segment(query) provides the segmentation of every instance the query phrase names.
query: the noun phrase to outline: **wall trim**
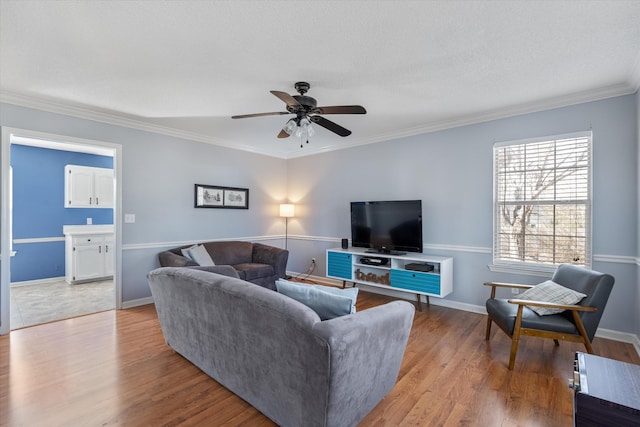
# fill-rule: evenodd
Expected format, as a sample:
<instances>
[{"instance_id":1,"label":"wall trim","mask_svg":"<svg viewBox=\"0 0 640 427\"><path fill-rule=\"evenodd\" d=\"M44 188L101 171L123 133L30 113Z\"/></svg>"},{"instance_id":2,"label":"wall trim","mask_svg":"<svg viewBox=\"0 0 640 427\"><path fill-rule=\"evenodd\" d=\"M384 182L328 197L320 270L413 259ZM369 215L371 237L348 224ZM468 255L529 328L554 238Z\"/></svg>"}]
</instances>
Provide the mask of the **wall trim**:
<instances>
[{"instance_id":1,"label":"wall trim","mask_svg":"<svg viewBox=\"0 0 640 427\"><path fill-rule=\"evenodd\" d=\"M39 243L58 242L62 241L63 242L65 241L65 237L44 237L42 238L29 238L17 239L13 239L13 243L16 244L22 244Z\"/></svg>"},{"instance_id":2,"label":"wall trim","mask_svg":"<svg viewBox=\"0 0 640 427\"><path fill-rule=\"evenodd\" d=\"M211 238L204 238L195 240L164 242L156 242L132 244L122 244L122 250L134 250L155 249L169 247L176 247L212 241L249 241L256 242L282 240L285 239L285 235L265 235L261 236L237 237ZM440 244L423 244L424 250L432 250L450 252L476 253L483 254L492 254L492 247L486 247ZM616 263L640 265L640 258L630 256L599 254L593 255L593 261L609 263ZM323 242L340 244L342 238L321 236L303 235L293 235L289 234L288 239L293 240ZM524 269L521 266L516 268L512 267L491 265L489 267L491 271L504 272L512 273L516 271L522 274ZM530 272L527 270L526 274L537 275L545 277L549 274L545 271L541 271L539 268ZM18 240L14 238L14 243ZM549 270L553 271L555 267Z\"/></svg>"},{"instance_id":3,"label":"wall trim","mask_svg":"<svg viewBox=\"0 0 640 427\"><path fill-rule=\"evenodd\" d=\"M160 249L191 245L205 242L228 241L242 241L259 242L281 240L286 237L283 235L275 235L273 236L264 236L242 237L209 238L205 238L196 240L179 241L165 242L141 243L137 244L122 244L122 251L131 250ZM292 239L290 235L288 239Z\"/></svg>"}]
</instances>

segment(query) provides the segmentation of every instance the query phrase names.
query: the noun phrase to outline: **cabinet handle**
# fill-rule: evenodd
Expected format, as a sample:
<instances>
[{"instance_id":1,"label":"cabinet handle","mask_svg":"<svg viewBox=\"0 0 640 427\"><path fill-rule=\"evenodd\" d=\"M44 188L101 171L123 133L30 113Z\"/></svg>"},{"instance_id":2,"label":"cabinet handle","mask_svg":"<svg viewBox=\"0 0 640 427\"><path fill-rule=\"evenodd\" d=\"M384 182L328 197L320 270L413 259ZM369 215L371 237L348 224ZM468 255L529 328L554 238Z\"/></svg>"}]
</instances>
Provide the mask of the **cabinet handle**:
<instances>
[{"instance_id":1,"label":"cabinet handle","mask_svg":"<svg viewBox=\"0 0 640 427\"><path fill-rule=\"evenodd\" d=\"M91 206L92 202L92 197L90 197L89 199L89 203Z\"/></svg>"},{"instance_id":2,"label":"cabinet handle","mask_svg":"<svg viewBox=\"0 0 640 427\"><path fill-rule=\"evenodd\" d=\"M105 245L105 252L108 253L108 245Z\"/></svg>"},{"instance_id":3,"label":"cabinet handle","mask_svg":"<svg viewBox=\"0 0 640 427\"><path fill-rule=\"evenodd\" d=\"M96 197L96 205L99 205L99 199L100 198Z\"/></svg>"},{"instance_id":4,"label":"cabinet handle","mask_svg":"<svg viewBox=\"0 0 640 427\"><path fill-rule=\"evenodd\" d=\"M101 253L101 246L97 247L99 248L99 253Z\"/></svg>"}]
</instances>

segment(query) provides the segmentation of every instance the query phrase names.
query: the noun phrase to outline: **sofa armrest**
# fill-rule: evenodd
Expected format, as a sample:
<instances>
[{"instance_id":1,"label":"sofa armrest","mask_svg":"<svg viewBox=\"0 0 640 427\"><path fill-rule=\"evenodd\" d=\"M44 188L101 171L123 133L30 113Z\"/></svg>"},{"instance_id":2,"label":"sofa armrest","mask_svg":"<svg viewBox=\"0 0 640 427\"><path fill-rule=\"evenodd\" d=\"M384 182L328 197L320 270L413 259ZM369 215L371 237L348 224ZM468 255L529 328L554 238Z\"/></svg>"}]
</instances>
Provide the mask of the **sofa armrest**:
<instances>
[{"instance_id":1,"label":"sofa armrest","mask_svg":"<svg viewBox=\"0 0 640 427\"><path fill-rule=\"evenodd\" d=\"M158 254L159 262L162 267L177 267L194 266L198 266L197 263L183 256L174 253L170 251L163 251Z\"/></svg>"},{"instance_id":2,"label":"sofa armrest","mask_svg":"<svg viewBox=\"0 0 640 427\"><path fill-rule=\"evenodd\" d=\"M328 419L326 425L350 425L354 422L340 418L347 414L353 414L356 407L363 417L385 397L395 386L413 321L415 307L407 301L394 301L383 305L375 307L353 314L316 323L313 328L314 333L328 342L331 371L329 381Z\"/></svg>"},{"instance_id":3,"label":"sofa armrest","mask_svg":"<svg viewBox=\"0 0 640 427\"><path fill-rule=\"evenodd\" d=\"M287 250L276 247L257 243L253 243L252 262L271 265L273 266L277 277L282 278L286 276L286 268L289 252Z\"/></svg>"}]
</instances>

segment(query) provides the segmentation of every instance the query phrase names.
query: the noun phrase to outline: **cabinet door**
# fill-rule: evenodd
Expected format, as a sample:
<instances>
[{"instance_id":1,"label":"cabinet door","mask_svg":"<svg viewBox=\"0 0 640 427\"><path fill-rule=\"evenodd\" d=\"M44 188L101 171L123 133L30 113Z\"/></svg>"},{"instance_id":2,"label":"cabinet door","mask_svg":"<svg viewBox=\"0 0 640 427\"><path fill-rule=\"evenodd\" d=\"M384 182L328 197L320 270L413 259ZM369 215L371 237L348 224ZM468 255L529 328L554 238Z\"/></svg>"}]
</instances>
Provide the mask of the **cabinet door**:
<instances>
[{"instance_id":1,"label":"cabinet door","mask_svg":"<svg viewBox=\"0 0 640 427\"><path fill-rule=\"evenodd\" d=\"M101 243L96 244L78 245L74 247L73 255L74 261L73 266L74 274L73 281L87 280L102 277L104 276L104 255L102 252Z\"/></svg>"},{"instance_id":2,"label":"cabinet door","mask_svg":"<svg viewBox=\"0 0 640 427\"><path fill-rule=\"evenodd\" d=\"M65 207L91 207L93 200L93 188L94 184L93 179L93 173L90 168L74 166L65 166Z\"/></svg>"},{"instance_id":3,"label":"cabinet door","mask_svg":"<svg viewBox=\"0 0 640 427\"><path fill-rule=\"evenodd\" d=\"M348 280L352 280L352 255L348 253L334 252L327 252L327 276L332 277Z\"/></svg>"},{"instance_id":4,"label":"cabinet door","mask_svg":"<svg viewBox=\"0 0 640 427\"><path fill-rule=\"evenodd\" d=\"M440 275L436 274L419 272L406 270L391 270L391 286L393 287L416 291L433 294L437 296L441 296L440 281Z\"/></svg>"},{"instance_id":5,"label":"cabinet door","mask_svg":"<svg viewBox=\"0 0 640 427\"><path fill-rule=\"evenodd\" d=\"M112 208L114 200L114 190L113 169L106 169L96 168L94 175L94 185L95 207L104 208Z\"/></svg>"}]
</instances>

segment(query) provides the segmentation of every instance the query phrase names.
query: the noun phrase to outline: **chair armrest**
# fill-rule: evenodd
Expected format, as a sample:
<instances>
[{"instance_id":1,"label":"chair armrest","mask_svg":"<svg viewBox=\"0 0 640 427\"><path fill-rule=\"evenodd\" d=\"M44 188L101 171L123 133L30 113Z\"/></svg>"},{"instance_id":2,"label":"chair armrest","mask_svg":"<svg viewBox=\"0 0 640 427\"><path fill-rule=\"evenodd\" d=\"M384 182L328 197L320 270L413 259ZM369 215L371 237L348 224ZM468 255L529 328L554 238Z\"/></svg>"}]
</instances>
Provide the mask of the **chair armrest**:
<instances>
[{"instance_id":1,"label":"chair armrest","mask_svg":"<svg viewBox=\"0 0 640 427\"><path fill-rule=\"evenodd\" d=\"M509 299L508 302L513 304L531 306L537 306L542 307L576 311L591 312L597 311L597 307L576 305L572 305L556 304L548 302L529 300L513 299Z\"/></svg>"},{"instance_id":2,"label":"chair armrest","mask_svg":"<svg viewBox=\"0 0 640 427\"><path fill-rule=\"evenodd\" d=\"M289 252L287 250L272 246L257 243L253 243L252 258L252 262L270 265L274 266L275 273L277 277L282 278L286 276L286 268Z\"/></svg>"},{"instance_id":3,"label":"chair armrest","mask_svg":"<svg viewBox=\"0 0 640 427\"><path fill-rule=\"evenodd\" d=\"M158 254L159 262L162 267L175 267L194 266L198 266L197 263L183 256L174 253L170 251L163 251Z\"/></svg>"},{"instance_id":4,"label":"chair armrest","mask_svg":"<svg viewBox=\"0 0 640 427\"><path fill-rule=\"evenodd\" d=\"M497 288L506 288L525 289L529 289L536 285L516 284L511 283L493 282L485 282L483 286L491 286L491 293L490 298L493 299L495 298Z\"/></svg>"},{"instance_id":5,"label":"chair armrest","mask_svg":"<svg viewBox=\"0 0 640 427\"><path fill-rule=\"evenodd\" d=\"M484 285L486 286L499 287L506 288L527 289L534 287L536 285L516 284L511 283L491 282L485 282Z\"/></svg>"}]
</instances>

